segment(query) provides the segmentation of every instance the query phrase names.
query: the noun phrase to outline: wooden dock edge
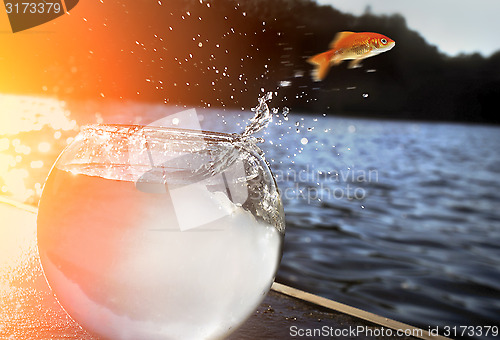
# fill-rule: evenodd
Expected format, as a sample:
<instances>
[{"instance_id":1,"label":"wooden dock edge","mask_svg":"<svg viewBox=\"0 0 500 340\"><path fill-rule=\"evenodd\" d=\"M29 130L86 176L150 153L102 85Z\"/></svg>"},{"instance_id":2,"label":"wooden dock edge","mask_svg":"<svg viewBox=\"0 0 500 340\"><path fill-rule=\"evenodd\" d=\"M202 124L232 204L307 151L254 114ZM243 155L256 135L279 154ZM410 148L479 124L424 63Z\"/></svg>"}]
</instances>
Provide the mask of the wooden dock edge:
<instances>
[{"instance_id":1,"label":"wooden dock edge","mask_svg":"<svg viewBox=\"0 0 500 340\"><path fill-rule=\"evenodd\" d=\"M20 203L16 201L0 195L0 203L6 204L34 214L37 214L38 209L36 207L22 203Z\"/></svg>"},{"instance_id":2,"label":"wooden dock edge","mask_svg":"<svg viewBox=\"0 0 500 340\"><path fill-rule=\"evenodd\" d=\"M367 321L380 326L397 330L407 331L414 337L423 339L442 340L452 340L449 338L438 335L439 336L432 335L427 331L413 326L390 319L353 307L310 293L276 282L274 282L271 289L279 293L316 305L342 313ZM38 210L36 207L18 202L0 195L0 203L7 204L31 213L36 214ZM421 336L415 335L421 333Z\"/></svg>"},{"instance_id":3,"label":"wooden dock edge","mask_svg":"<svg viewBox=\"0 0 500 340\"><path fill-rule=\"evenodd\" d=\"M413 337L422 339L443 340L451 340L451 339L443 336L430 334L428 331L397 321L387 318L347 305L316 295L276 282L274 282L271 289L279 293L329 309L367 321L377 325L395 330L407 331Z\"/></svg>"}]
</instances>

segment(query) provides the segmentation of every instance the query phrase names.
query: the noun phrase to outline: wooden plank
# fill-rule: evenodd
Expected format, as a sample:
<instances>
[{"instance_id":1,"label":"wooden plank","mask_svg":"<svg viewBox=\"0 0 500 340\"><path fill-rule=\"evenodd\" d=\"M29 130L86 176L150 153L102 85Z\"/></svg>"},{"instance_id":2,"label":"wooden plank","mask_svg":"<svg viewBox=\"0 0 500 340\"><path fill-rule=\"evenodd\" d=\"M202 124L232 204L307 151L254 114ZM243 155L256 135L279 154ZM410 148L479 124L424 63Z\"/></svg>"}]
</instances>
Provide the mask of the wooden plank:
<instances>
[{"instance_id":1,"label":"wooden plank","mask_svg":"<svg viewBox=\"0 0 500 340\"><path fill-rule=\"evenodd\" d=\"M0 195L0 203L6 204L20 209L34 214L37 214L38 209L35 207L30 205L24 204Z\"/></svg>"},{"instance_id":2,"label":"wooden plank","mask_svg":"<svg viewBox=\"0 0 500 340\"><path fill-rule=\"evenodd\" d=\"M294 288L275 282L272 286L272 290L298 299L304 301L358 318L380 326L390 328L394 330L401 330L416 338L437 340L449 340L451 339L438 335L439 336L432 335L427 331L404 323L380 316L351 306L347 305L316 295Z\"/></svg>"}]
</instances>

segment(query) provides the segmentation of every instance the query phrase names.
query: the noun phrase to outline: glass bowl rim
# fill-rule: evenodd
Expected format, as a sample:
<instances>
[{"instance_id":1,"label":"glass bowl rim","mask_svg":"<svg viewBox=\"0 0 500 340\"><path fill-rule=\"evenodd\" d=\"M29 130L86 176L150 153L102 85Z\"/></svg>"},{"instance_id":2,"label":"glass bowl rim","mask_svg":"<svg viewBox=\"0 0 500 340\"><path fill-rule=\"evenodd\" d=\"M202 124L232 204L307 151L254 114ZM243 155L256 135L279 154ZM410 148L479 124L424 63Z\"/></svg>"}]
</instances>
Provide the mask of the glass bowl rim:
<instances>
[{"instance_id":1,"label":"glass bowl rim","mask_svg":"<svg viewBox=\"0 0 500 340\"><path fill-rule=\"evenodd\" d=\"M149 134L158 133L150 136L151 138L168 140L177 139L203 139L212 142L234 142L240 139L241 135L234 133L229 133L213 131L203 130L188 129L172 127L155 126L136 124L115 124L103 123L99 124L89 124L82 126L80 132L83 133L89 131L110 133L108 134L124 137L134 134Z\"/></svg>"}]
</instances>

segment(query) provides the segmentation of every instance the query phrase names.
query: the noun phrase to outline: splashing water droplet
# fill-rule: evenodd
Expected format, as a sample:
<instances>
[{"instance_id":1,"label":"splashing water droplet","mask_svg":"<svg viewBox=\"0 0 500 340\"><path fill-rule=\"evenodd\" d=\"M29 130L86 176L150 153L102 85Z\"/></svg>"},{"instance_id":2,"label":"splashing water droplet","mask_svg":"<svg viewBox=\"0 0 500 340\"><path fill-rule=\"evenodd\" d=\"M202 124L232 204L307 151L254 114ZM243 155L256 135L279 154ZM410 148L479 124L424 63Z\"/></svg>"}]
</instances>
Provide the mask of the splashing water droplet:
<instances>
[{"instance_id":1,"label":"splashing water droplet","mask_svg":"<svg viewBox=\"0 0 500 340\"><path fill-rule=\"evenodd\" d=\"M285 121L288 121L289 108L288 107L284 107L282 113Z\"/></svg>"}]
</instances>

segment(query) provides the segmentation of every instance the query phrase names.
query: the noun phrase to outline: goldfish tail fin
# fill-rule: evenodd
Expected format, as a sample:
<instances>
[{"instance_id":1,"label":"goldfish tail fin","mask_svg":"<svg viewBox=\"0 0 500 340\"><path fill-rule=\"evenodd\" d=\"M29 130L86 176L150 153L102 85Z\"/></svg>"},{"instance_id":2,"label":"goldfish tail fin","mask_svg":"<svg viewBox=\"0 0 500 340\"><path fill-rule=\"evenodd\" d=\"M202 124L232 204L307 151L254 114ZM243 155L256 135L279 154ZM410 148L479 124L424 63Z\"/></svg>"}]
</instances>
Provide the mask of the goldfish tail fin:
<instances>
[{"instance_id":1,"label":"goldfish tail fin","mask_svg":"<svg viewBox=\"0 0 500 340\"><path fill-rule=\"evenodd\" d=\"M326 76L331 66L330 59L330 54L328 51L313 56L307 60L307 61L312 64L316 66L315 67L312 73L312 78L313 76L314 81L319 81L323 80Z\"/></svg>"}]
</instances>

